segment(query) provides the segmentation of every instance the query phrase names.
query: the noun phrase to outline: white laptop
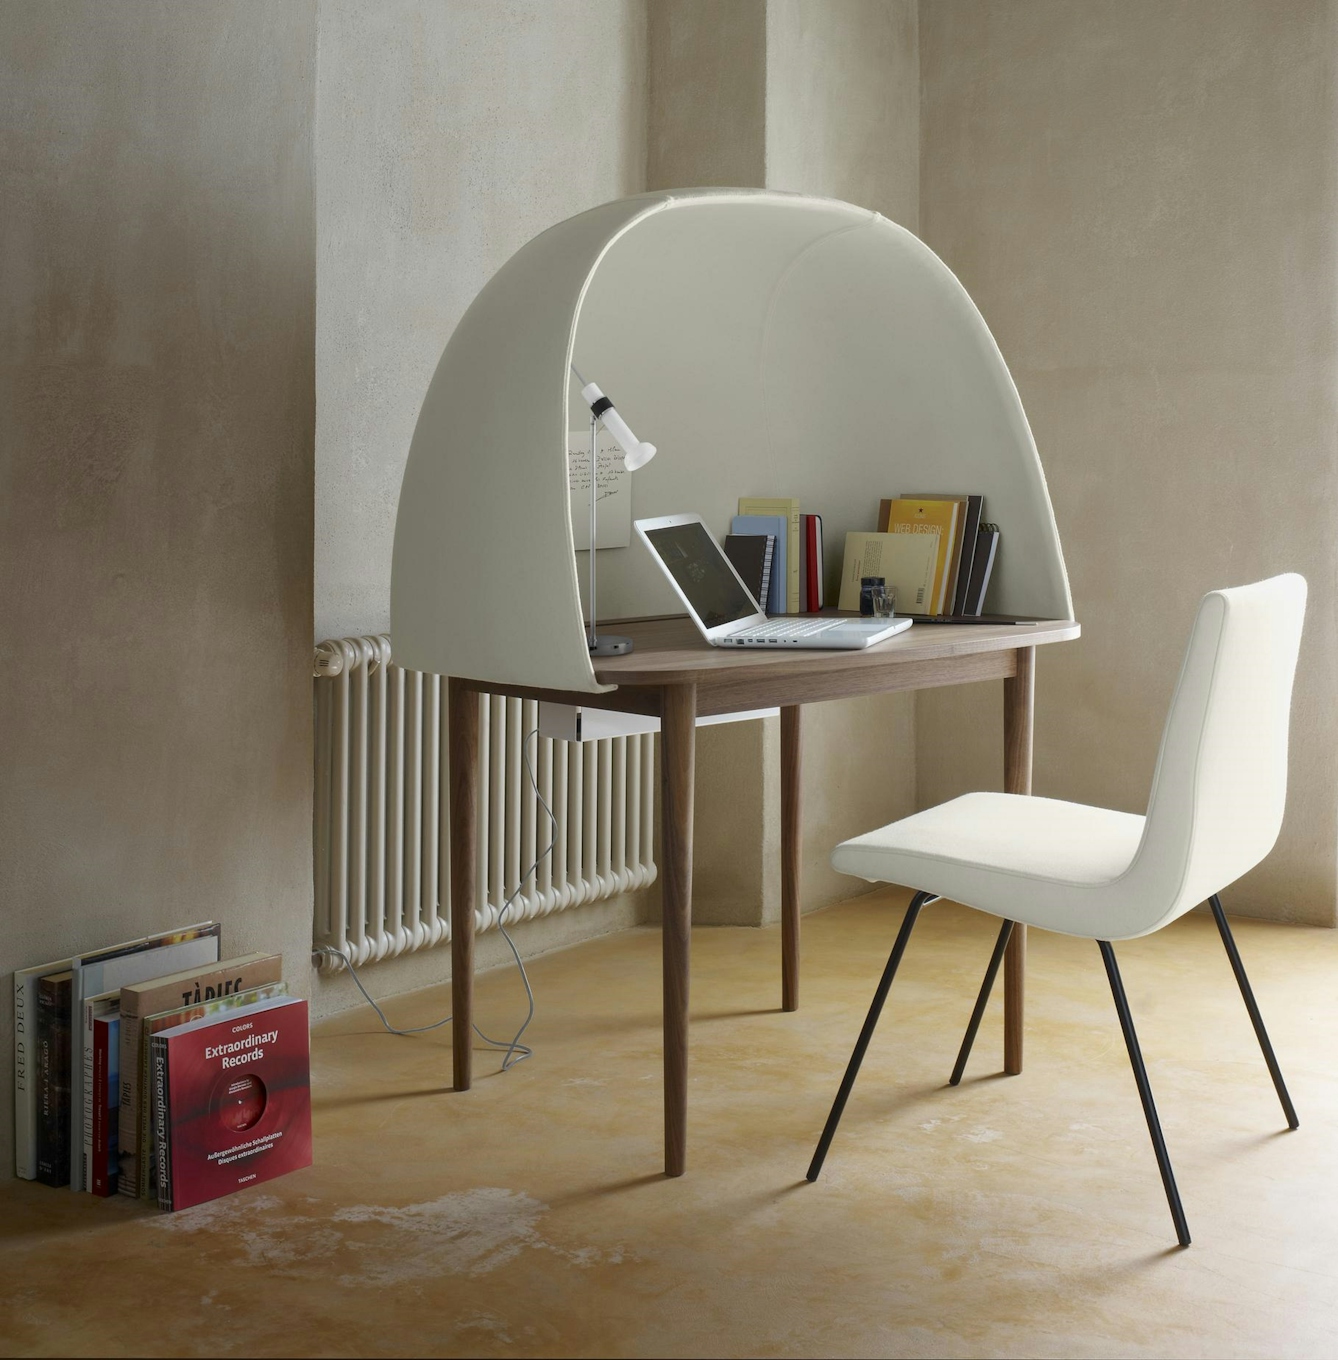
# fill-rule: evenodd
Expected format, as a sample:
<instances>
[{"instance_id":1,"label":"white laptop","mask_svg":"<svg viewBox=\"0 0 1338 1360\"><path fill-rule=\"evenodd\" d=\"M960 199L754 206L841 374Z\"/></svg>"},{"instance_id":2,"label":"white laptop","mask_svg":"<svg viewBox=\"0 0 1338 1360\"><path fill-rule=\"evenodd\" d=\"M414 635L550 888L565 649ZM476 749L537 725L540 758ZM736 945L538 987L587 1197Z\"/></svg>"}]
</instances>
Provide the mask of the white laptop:
<instances>
[{"instance_id":1,"label":"white laptop","mask_svg":"<svg viewBox=\"0 0 1338 1360\"><path fill-rule=\"evenodd\" d=\"M881 641L911 626L910 618L872 620L847 617L828 618L791 616L768 619L699 515L681 514L635 521L635 527L709 645L724 647L793 647L819 649L860 649Z\"/></svg>"}]
</instances>

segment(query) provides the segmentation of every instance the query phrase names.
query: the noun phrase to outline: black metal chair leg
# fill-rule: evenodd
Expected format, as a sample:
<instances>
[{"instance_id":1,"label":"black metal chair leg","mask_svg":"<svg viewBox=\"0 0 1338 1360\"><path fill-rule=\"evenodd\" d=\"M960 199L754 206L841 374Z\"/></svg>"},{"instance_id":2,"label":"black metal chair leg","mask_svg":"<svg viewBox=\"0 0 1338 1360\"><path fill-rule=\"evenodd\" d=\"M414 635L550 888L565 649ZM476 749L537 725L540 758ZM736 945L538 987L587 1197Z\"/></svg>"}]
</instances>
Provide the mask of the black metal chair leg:
<instances>
[{"instance_id":1,"label":"black metal chair leg","mask_svg":"<svg viewBox=\"0 0 1338 1360\"><path fill-rule=\"evenodd\" d=\"M1210 905L1259 1043L1290 1129L1294 1130L1299 1127L1299 1121L1283 1078L1219 897L1215 893L1209 900Z\"/></svg>"},{"instance_id":2,"label":"black metal chair leg","mask_svg":"<svg viewBox=\"0 0 1338 1360\"><path fill-rule=\"evenodd\" d=\"M905 915L838 1091L806 1176L808 1182L814 1182L818 1177L887 997L889 990L921 908L937 898L934 894L919 892L913 898Z\"/></svg>"},{"instance_id":3,"label":"black metal chair leg","mask_svg":"<svg viewBox=\"0 0 1338 1360\"><path fill-rule=\"evenodd\" d=\"M965 1035L949 1083L953 1087L960 1083L977 1033L982 1019L1013 928L1013 921L1005 920L1002 925Z\"/></svg>"},{"instance_id":4,"label":"black metal chair leg","mask_svg":"<svg viewBox=\"0 0 1338 1360\"><path fill-rule=\"evenodd\" d=\"M1191 1240L1140 1049L1112 946L1108 941L1098 941L1145 1115L1180 1247L1187 1247Z\"/></svg>"}]
</instances>

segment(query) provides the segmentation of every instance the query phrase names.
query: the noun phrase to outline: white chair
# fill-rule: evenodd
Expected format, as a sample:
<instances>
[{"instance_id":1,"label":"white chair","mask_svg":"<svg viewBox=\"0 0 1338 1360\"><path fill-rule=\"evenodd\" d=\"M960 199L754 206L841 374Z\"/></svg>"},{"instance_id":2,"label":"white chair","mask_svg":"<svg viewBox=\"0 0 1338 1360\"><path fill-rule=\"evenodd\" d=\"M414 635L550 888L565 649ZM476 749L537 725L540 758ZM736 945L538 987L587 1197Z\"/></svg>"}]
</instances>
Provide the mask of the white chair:
<instances>
[{"instance_id":1,"label":"white chair","mask_svg":"<svg viewBox=\"0 0 1338 1360\"><path fill-rule=\"evenodd\" d=\"M1164 731L1146 817L1038 797L972 793L841 844L832 855L833 866L847 874L916 888L806 1177L816 1181L919 911L928 902L945 897L1004 919L951 1079L959 1083L1014 922L1098 941L1180 1244L1188 1247L1190 1238L1111 942L1144 936L1162 928L1205 899L1209 902L1291 1129L1299 1124L1217 894L1266 857L1275 843L1284 813L1291 692L1307 594L1304 578L1290 573L1248 586L1208 593L1199 608Z\"/></svg>"}]
</instances>

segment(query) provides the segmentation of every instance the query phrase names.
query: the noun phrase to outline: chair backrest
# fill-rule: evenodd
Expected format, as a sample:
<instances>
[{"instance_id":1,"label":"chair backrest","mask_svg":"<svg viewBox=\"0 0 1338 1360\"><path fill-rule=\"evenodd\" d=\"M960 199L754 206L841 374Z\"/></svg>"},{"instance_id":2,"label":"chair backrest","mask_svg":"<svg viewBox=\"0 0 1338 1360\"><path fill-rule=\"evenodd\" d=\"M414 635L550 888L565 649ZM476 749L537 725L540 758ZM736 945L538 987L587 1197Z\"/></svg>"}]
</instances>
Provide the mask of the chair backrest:
<instances>
[{"instance_id":1,"label":"chair backrest","mask_svg":"<svg viewBox=\"0 0 1338 1360\"><path fill-rule=\"evenodd\" d=\"M1307 594L1306 580L1297 574L1286 574L1247 586L1210 592L1201 601L1167 720L1150 798L1144 838L1136 863L1145 884L1156 883L1163 924L1235 881L1269 854L1280 832L1286 797L1290 704ZM1166 911L1166 890L1174 900Z\"/></svg>"}]
</instances>

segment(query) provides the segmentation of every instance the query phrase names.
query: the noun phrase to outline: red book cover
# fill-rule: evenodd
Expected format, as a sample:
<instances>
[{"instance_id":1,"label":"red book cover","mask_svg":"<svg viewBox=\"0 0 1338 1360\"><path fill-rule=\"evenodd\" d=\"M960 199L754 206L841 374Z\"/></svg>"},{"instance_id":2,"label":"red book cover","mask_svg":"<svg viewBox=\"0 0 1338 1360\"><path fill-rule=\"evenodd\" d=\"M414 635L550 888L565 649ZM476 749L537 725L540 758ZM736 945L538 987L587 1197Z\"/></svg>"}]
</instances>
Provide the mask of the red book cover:
<instances>
[{"instance_id":1,"label":"red book cover","mask_svg":"<svg viewBox=\"0 0 1338 1360\"><path fill-rule=\"evenodd\" d=\"M166 1060L166 1125L170 1146L170 1200L173 1210L186 1208L312 1164L308 1011L305 999L281 998L161 1031L154 1043L164 1045Z\"/></svg>"}]
</instances>

